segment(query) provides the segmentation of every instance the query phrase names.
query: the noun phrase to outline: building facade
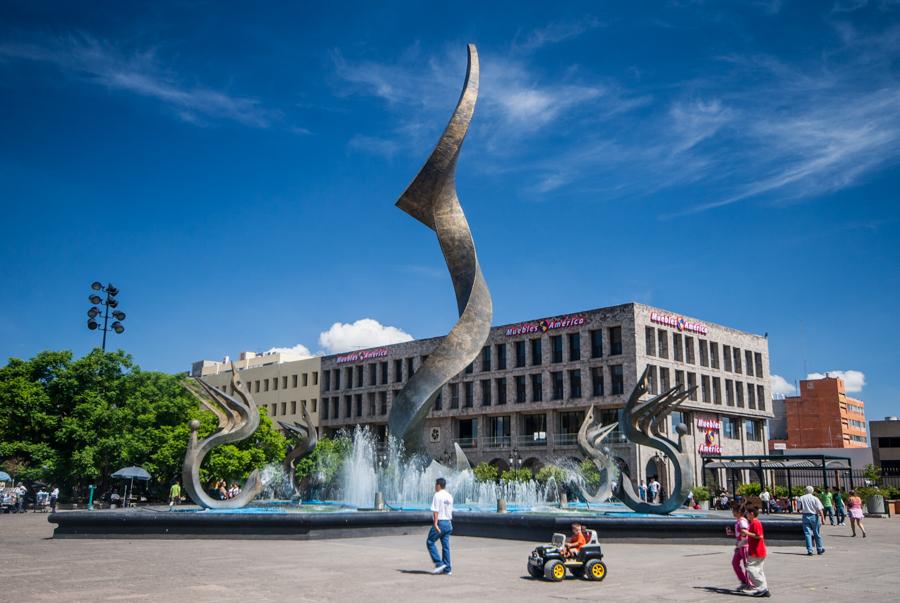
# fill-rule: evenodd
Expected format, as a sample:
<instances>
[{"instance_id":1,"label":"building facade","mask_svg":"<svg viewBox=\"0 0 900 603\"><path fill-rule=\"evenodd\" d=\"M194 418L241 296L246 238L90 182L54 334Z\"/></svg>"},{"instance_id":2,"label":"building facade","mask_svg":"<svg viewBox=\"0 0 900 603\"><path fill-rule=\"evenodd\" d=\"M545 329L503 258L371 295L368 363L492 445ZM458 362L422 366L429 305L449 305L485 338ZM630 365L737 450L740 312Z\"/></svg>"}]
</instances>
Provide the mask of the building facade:
<instances>
[{"instance_id":1,"label":"building facade","mask_svg":"<svg viewBox=\"0 0 900 603\"><path fill-rule=\"evenodd\" d=\"M258 354L244 351L234 365L259 407L264 409L272 419L288 422L299 421L303 416L303 406L307 408L315 425L319 423L320 375L321 357L299 359L279 353ZM223 362L205 360L193 363L191 376L201 377L209 384L229 394L233 394L231 383L231 362L226 358Z\"/></svg>"},{"instance_id":2,"label":"building facade","mask_svg":"<svg viewBox=\"0 0 900 603\"><path fill-rule=\"evenodd\" d=\"M869 422L869 432L871 439L874 465L881 468L883 476L900 476L900 418L892 415L882 420L874 420Z\"/></svg>"},{"instance_id":3,"label":"building facade","mask_svg":"<svg viewBox=\"0 0 900 603\"><path fill-rule=\"evenodd\" d=\"M489 462L501 469L524 466L535 469L557 458L581 459L575 438L588 408L594 404L604 425L613 422L644 369L648 367L651 393L657 393L678 383L698 388L668 420L667 428L674 438L674 426L681 422L687 425L686 448L691 457L698 482L724 486L725 474L701 475L700 455L766 454L767 446L766 420L771 417L767 338L635 303L494 327L477 360L443 387L426 421L427 450L435 459L450 460L455 442L463 448L472 463ZM436 337L321 358L319 421L325 435L357 425L365 425L384 438L391 402L414 372L441 341ZM649 449L626 442L618 429L607 440L612 451L629 469L634 480L656 475L666 486L672 466Z\"/></svg>"},{"instance_id":4,"label":"building facade","mask_svg":"<svg viewBox=\"0 0 900 603\"><path fill-rule=\"evenodd\" d=\"M782 417L776 432L774 427L770 448L775 449L814 448L864 448L868 447L864 402L846 395L844 383L840 378L827 377L820 379L800 381L799 395L772 401L776 407L775 416Z\"/></svg>"}]
</instances>

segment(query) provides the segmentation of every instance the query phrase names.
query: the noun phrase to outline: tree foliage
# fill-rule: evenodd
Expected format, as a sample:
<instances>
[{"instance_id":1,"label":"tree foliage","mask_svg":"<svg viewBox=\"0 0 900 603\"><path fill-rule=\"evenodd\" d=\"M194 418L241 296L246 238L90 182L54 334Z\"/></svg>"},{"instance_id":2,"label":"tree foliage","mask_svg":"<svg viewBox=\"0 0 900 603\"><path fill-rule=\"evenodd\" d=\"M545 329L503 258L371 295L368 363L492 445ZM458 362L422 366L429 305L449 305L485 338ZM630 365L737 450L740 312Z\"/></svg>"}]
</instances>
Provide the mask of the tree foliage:
<instances>
[{"instance_id":1,"label":"tree foliage","mask_svg":"<svg viewBox=\"0 0 900 603\"><path fill-rule=\"evenodd\" d=\"M519 469L510 469L501 473L501 480L508 482L526 482L534 478L531 470L527 468L521 468Z\"/></svg>"},{"instance_id":2,"label":"tree foliage","mask_svg":"<svg viewBox=\"0 0 900 603\"><path fill-rule=\"evenodd\" d=\"M474 479L478 482L496 482L499 477L498 468L486 462L481 462L473 468Z\"/></svg>"},{"instance_id":3,"label":"tree foliage","mask_svg":"<svg viewBox=\"0 0 900 603\"><path fill-rule=\"evenodd\" d=\"M136 465L144 467L153 477L149 485L152 494L162 498L170 483L179 477L190 433L188 422L193 419L201 420L201 436L211 433L217 425L212 413L201 411L195 399L182 386L185 376L143 371L123 351L104 353L97 349L82 358L74 360L70 351L45 351L30 360L11 359L0 371L0 461L17 480L30 481L38 480L59 485L64 498L81 497L88 484L95 484L101 493L113 486L109 475L122 467ZM260 427L253 438L214 450L205 465L206 476L237 479L268 462L283 458L286 442L262 413Z\"/></svg>"}]
</instances>

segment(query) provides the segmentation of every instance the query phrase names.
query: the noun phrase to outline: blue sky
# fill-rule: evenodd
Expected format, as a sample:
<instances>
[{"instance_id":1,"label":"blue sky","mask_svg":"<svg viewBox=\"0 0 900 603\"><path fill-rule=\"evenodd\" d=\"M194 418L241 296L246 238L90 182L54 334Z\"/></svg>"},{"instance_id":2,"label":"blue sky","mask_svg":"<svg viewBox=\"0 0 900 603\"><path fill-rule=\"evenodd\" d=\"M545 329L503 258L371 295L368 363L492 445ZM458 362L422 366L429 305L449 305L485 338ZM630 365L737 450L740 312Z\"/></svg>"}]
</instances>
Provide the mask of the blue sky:
<instances>
[{"instance_id":1,"label":"blue sky","mask_svg":"<svg viewBox=\"0 0 900 603\"><path fill-rule=\"evenodd\" d=\"M391 337L441 335L456 321L453 292L432 233L392 206L427 156L456 102L465 69L465 43L477 43L483 67L479 103L460 161L457 186L494 299L496 324L631 301L643 302L753 332L768 332L773 371L790 382L816 371L861 371L854 381L873 418L900 412L897 364L900 236L900 7L896 1L851 2L479 3L369 3L263 8L236 4L6 3L0 8L0 195L5 225L0 247L0 356L27 357L47 347L86 353L99 339L85 327L89 283L97 279L117 284L128 331L111 339L148 368L179 372L198 359L299 344L314 352Z\"/></svg>"}]
</instances>

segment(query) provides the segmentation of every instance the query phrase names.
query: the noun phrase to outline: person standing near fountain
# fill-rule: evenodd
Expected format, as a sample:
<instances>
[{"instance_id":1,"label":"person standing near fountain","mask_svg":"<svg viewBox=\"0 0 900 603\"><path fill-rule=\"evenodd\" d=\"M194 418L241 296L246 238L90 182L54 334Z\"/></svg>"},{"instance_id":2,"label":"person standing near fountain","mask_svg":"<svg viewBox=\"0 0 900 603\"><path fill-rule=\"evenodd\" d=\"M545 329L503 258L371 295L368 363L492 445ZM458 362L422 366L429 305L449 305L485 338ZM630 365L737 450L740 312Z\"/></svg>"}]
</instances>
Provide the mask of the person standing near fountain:
<instances>
[{"instance_id":1,"label":"person standing near fountain","mask_svg":"<svg viewBox=\"0 0 900 603\"><path fill-rule=\"evenodd\" d=\"M433 525L428 534L426 545L435 567L431 574L451 574L450 537L452 530L453 496L446 489L446 480L441 477L435 480L435 493L433 497L431 508L433 519ZM438 556L436 544L437 539L441 541L442 556Z\"/></svg>"}]
</instances>

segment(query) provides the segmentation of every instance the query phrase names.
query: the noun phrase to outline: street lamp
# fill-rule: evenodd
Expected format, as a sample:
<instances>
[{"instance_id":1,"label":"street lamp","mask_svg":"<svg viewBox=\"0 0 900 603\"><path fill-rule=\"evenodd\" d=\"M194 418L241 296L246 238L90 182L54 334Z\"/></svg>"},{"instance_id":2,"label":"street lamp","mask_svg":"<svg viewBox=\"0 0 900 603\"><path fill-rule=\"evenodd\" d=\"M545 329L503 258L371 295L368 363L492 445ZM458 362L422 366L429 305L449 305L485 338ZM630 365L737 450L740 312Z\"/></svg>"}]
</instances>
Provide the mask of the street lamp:
<instances>
[{"instance_id":1,"label":"street lamp","mask_svg":"<svg viewBox=\"0 0 900 603\"><path fill-rule=\"evenodd\" d=\"M514 448L509 458L509 464L511 468L515 470L519 468L522 463L522 459L517 448Z\"/></svg>"},{"instance_id":2,"label":"street lamp","mask_svg":"<svg viewBox=\"0 0 900 603\"><path fill-rule=\"evenodd\" d=\"M122 323L126 317L125 313L116 309L119 303L116 297L120 291L110 283L105 286L97 280L91 284L92 291L105 293L105 299L96 293L92 293L88 299L92 305L87 312L88 317L87 326L89 330L99 330L103 331L102 342L102 349L105 353L107 332L111 331L121 335L125 329ZM103 321L102 328L97 319L102 315ZM108 324L111 315L114 320L112 324ZM97 306L104 306L103 311Z\"/></svg>"}]
</instances>

